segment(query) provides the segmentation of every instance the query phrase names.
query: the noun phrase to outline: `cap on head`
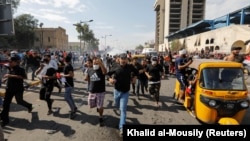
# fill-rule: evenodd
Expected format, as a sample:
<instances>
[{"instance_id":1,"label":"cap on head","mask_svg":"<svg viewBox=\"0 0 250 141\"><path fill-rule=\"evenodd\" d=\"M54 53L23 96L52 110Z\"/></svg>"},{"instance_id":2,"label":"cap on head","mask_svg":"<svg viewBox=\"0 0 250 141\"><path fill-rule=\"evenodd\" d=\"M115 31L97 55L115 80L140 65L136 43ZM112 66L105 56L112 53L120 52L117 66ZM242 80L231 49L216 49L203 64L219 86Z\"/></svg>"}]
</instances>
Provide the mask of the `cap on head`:
<instances>
[{"instance_id":1,"label":"cap on head","mask_svg":"<svg viewBox=\"0 0 250 141\"><path fill-rule=\"evenodd\" d=\"M10 61L12 61L16 62L22 59L18 56L19 55L14 54L10 56Z\"/></svg>"},{"instance_id":2,"label":"cap on head","mask_svg":"<svg viewBox=\"0 0 250 141\"><path fill-rule=\"evenodd\" d=\"M126 59L127 58L127 54L123 53L118 56L122 59Z\"/></svg>"},{"instance_id":3,"label":"cap on head","mask_svg":"<svg viewBox=\"0 0 250 141\"><path fill-rule=\"evenodd\" d=\"M233 46L232 48L231 46L231 51L236 50L241 50L243 48L238 46Z\"/></svg>"},{"instance_id":4,"label":"cap on head","mask_svg":"<svg viewBox=\"0 0 250 141\"><path fill-rule=\"evenodd\" d=\"M157 56L153 56L151 60L154 61L158 61L158 57Z\"/></svg>"},{"instance_id":5,"label":"cap on head","mask_svg":"<svg viewBox=\"0 0 250 141\"><path fill-rule=\"evenodd\" d=\"M15 51L12 51L9 53L13 54L17 54L19 52Z\"/></svg>"}]
</instances>

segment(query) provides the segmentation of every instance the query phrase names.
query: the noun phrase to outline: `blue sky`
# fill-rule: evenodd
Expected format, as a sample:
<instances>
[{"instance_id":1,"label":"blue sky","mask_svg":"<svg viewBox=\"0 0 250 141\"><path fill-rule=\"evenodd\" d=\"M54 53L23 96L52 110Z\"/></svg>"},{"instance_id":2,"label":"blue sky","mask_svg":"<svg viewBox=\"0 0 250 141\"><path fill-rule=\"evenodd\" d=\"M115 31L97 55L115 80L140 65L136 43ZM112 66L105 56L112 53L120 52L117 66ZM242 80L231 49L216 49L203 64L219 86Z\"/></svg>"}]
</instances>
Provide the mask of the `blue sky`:
<instances>
[{"instance_id":1,"label":"blue sky","mask_svg":"<svg viewBox=\"0 0 250 141\"><path fill-rule=\"evenodd\" d=\"M80 42L77 38L78 35L73 24L81 21L95 20L89 24L95 35L100 41L100 49L104 48L105 43L105 39L101 37L108 35L113 35L111 36L106 36L106 45L115 46L121 50L133 49L140 44L142 45L146 42L153 42L155 37L155 15L154 6L155 0L45 0L20 0L20 4L14 16L26 13L33 15L40 22L44 23L44 27L51 27L55 28L59 26L66 29L66 34L68 34L70 42ZM249 0L207 0L206 9L206 19L213 19L219 17L243 7L244 7L250 4Z\"/></svg>"}]
</instances>

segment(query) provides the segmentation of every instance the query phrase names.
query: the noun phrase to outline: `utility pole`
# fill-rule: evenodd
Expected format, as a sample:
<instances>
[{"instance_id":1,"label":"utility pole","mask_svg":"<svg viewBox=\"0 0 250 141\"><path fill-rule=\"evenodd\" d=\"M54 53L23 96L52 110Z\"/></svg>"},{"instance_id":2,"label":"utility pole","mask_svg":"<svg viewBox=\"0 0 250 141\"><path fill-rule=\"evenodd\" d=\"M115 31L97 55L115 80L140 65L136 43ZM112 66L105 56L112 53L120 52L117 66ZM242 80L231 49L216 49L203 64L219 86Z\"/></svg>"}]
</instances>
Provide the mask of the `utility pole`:
<instances>
[{"instance_id":1,"label":"utility pole","mask_svg":"<svg viewBox=\"0 0 250 141\"><path fill-rule=\"evenodd\" d=\"M109 36L113 36L110 34L108 35L103 35L105 36L101 37L105 39L105 49L107 49L106 42L106 38Z\"/></svg>"}]
</instances>

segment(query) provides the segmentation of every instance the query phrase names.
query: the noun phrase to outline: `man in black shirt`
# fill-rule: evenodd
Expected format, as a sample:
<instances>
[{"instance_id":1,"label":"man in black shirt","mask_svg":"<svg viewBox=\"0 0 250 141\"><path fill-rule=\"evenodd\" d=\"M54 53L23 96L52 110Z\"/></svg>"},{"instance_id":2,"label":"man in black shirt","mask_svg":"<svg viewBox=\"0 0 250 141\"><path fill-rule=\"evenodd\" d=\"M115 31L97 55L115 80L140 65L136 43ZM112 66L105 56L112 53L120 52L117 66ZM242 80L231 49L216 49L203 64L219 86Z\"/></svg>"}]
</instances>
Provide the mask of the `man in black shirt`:
<instances>
[{"instance_id":1,"label":"man in black shirt","mask_svg":"<svg viewBox=\"0 0 250 141\"><path fill-rule=\"evenodd\" d=\"M123 125L125 124L126 118L127 102L128 104L129 93L131 82L131 73L134 73L134 77L138 75L138 71L132 64L128 64L128 59L126 54L121 54L120 57L119 62L120 63L111 68L111 69L108 73L108 74L110 77L109 82L114 85L114 96L115 106L119 107L120 109L120 119L119 126L120 134L123 134Z\"/></svg>"},{"instance_id":2,"label":"man in black shirt","mask_svg":"<svg viewBox=\"0 0 250 141\"><path fill-rule=\"evenodd\" d=\"M29 71L29 68L32 68L32 65L33 57L31 53L32 50L28 51L30 50L26 51L26 54L24 56L23 61L25 68L25 70L27 78L28 80L28 75L27 75Z\"/></svg>"},{"instance_id":3,"label":"man in black shirt","mask_svg":"<svg viewBox=\"0 0 250 141\"><path fill-rule=\"evenodd\" d=\"M32 53L32 58L31 56L32 62L30 63L32 63L31 67L32 71L32 81L34 81L35 75L35 71L39 68L41 60L41 58L38 54L37 51L34 50L30 53Z\"/></svg>"},{"instance_id":4,"label":"man in black shirt","mask_svg":"<svg viewBox=\"0 0 250 141\"><path fill-rule=\"evenodd\" d=\"M6 88L6 92L4 100L3 109L3 110L1 113L1 126L4 126L8 124L9 122L9 113L10 105L13 97L14 95L17 102L17 104L21 105L27 108L29 113L32 111L32 104L29 103L23 100L23 94L24 90L23 83L23 79L24 79L28 78L26 76L25 70L18 65L19 60L20 62L20 57L16 55L13 56L12 55L9 61L9 72L6 74L5 74L3 78L7 81Z\"/></svg>"},{"instance_id":5,"label":"man in black shirt","mask_svg":"<svg viewBox=\"0 0 250 141\"><path fill-rule=\"evenodd\" d=\"M147 75L148 79L149 89L149 93L154 96L156 102L156 106L158 107L160 106L159 103L159 99L161 83L161 79L164 78L164 72L163 67L157 62L159 62L158 57L154 56L153 58L152 56L152 61L151 61L152 63L147 66L145 74Z\"/></svg>"},{"instance_id":6,"label":"man in black shirt","mask_svg":"<svg viewBox=\"0 0 250 141\"><path fill-rule=\"evenodd\" d=\"M97 106L97 112L99 112L99 122L100 126L102 126L104 125L103 120L103 113L104 109L103 106L105 95L106 90L105 85L105 76L107 72L107 71L101 59L99 58L94 58L93 61L94 62L90 61L92 63L93 67L89 68L86 73L85 79L86 81L89 80L89 91L88 102L91 108L95 108L93 107Z\"/></svg>"},{"instance_id":7,"label":"man in black shirt","mask_svg":"<svg viewBox=\"0 0 250 141\"><path fill-rule=\"evenodd\" d=\"M143 72L139 72L138 79L138 87L137 85L138 89L137 87L138 93L140 88L143 96L145 94L144 91L145 89L147 93L148 89L147 91L148 87L148 79L145 73L145 71L147 67L147 63L145 59L143 59L142 61L141 59L141 63L143 70Z\"/></svg>"},{"instance_id":8,"label":"man in black shirt","mask_svg":"<svg viewBox=\"0 0 250 141\"><path fill-rule=\"evenodd\" d=\"M63 77L66 79L61 82L65 84L65 91L64 98L68 104L71 110L70 117L70 119L73 119L75 116L76 110L77 112L77 108L75 104L74 100L72 96L72 92L74 87L73 76L74 78L74 71L73 67L71 63L71 57L69 56L68 55L65 59L66 64L63 71L62 77Z\"/></svg>"},{"instance_id":9,"label":"man in black shirt","mask_svg":"<svg viewBox=\"0 0 250 141\"><path fill-rule=\"evenodd\" d=\"M132 58L132 65L136 68L139 73L138 76L134 76L132 72L132 88L134 93L136 89L136 94L139 99L139 94L141 83L141 81L140 81L143 76L144 75L145 75L144 71L145 72L143 67L139 61L140 60L136 57L134 58ZM144 90L142 90L142 94L144 95Z\"/></svg>"},{"instance_id":10,"label":"man in black shirt","mask_svg":"<svg viewBox=\"0 0 250 141\"><path fill-rule=\"evenodd\" d=\"M54 100L51 99L51 94L53 90L54 85L56 78L55 73L56 75L56 71L53 66L49 63L50 61L50 54L48 53L47 52L44 56L43 60L40 66L36 72L35 73L41 80L42 81L42 85L40 91L40 98L41 100L45 100L47 103L48 108L48 112L47 115L53 114L52 113L52 104Z\"/></svg>"}]
</instances>

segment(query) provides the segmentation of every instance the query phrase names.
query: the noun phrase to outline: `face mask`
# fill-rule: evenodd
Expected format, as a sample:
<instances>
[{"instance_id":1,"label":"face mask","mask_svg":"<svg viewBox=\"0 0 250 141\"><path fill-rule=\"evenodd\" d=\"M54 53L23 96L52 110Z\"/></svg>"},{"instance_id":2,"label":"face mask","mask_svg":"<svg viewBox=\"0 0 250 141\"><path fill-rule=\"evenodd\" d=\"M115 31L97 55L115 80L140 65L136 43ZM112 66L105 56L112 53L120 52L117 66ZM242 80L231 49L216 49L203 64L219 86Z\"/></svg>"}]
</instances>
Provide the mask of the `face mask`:
<instances>
[{"instance_id":1,"label":"face mask","mask_svg":"<svg viewBox=\"0 0 250 141\"><path fill-rule=\"evenodd\" d=\"M99 68L99 65L93 65L93 69L96 70L100 69Z\"/></svg>"},{"instance_id":2,"label":"face mask","mask_svg":"<svg viewBox=\"0 0 250 141\"><path fill-rule=\"evenodd\" d=\"M157 61L152 61L152 65L158 64L157 63Z\"/></svg>"}]
</instances>

